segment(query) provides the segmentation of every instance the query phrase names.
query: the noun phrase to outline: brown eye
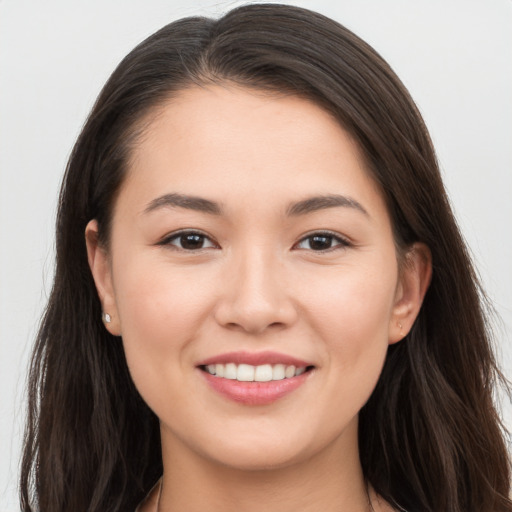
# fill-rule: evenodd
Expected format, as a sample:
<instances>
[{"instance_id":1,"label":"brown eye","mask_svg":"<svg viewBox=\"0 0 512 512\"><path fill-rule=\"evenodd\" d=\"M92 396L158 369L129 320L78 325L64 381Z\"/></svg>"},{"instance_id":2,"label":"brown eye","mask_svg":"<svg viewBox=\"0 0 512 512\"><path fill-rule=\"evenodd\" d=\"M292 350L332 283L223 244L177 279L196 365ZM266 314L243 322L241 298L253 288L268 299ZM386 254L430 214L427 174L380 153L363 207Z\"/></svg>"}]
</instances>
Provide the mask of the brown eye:
<instances>
[{"instance_id":1,"label":"brown eye","mask_svg":"<svg viewBox=\"0 0 512 512\"><path fill-rule=\"evenodd\" d=\"M309 238L309 245L312 250L324 250L328 249L332 247L333 237L329 236L314 236Z\"/></svg>"},{"instance_id":2,"label":"brown eye","mask_svg":"<svg viewBox=\"0 0 512 512\"><path fill-rule=\"evenodd\" d=\"M332 249L346 247L350 245L347 241L340 237L329 233L315 233L304 238L295 246L300 249L312 250L317 252Z\"/></svg>"},{"instance_id":3,"label":"brown eye","mask_svg":"<svg viewBox=\"0 0 512 512\"><path fill-rule=\"evenodd\" d=\"M201 250L202 249L216 247L209 237L204 234L197 232L180 232L169 237L162 241L161 245L170 245L182 250L189 251Z\"/></svg>"}]
</instances>

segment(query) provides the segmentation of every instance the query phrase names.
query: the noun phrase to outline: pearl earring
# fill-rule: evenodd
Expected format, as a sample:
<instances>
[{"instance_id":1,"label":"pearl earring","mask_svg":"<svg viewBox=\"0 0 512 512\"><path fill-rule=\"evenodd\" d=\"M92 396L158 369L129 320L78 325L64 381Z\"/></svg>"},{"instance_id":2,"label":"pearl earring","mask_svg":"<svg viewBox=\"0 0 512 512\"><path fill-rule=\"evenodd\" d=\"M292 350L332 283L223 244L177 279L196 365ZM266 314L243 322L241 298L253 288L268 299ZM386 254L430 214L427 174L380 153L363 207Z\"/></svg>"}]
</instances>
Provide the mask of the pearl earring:
<instances>
[{"instance_id":1,"label":"pearl earring","mask_svg":"<svg viewBox=\"0 0 512 512\"><path fill-rule=\"evenodd\" d=\"M105 323L109 323L111 322L111 318L110 314L106 313L103 313L103 320Z\"/></svg>"}]
</instances>

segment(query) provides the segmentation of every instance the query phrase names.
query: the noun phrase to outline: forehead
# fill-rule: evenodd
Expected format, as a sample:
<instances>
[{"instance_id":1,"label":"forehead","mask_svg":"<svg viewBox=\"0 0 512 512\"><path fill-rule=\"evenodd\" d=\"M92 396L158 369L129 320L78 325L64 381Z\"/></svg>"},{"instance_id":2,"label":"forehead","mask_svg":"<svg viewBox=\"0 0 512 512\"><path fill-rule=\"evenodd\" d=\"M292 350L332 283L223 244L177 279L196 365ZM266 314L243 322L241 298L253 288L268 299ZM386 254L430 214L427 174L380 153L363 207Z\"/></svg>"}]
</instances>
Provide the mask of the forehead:
<instances>
[{"instance_id":1,"label":"forehead","mask_svg":"<svg viewBox=\"0 0 512 512\"><path fill-rule=\"evenodd\" d=\"M383 204L380 191L368 173L364 160L357 144L332 115L314 102L297 96L264 92L228 85L216 85L205 87L193 87L182 91L154 110L144 120L144 130L131 155L127 178L123 187L149 200L163 193L191 193L224 202L242 198L248 201L263 197L268 205L272 200L285 202L303 196L316 194L357 192L360 201Z\"/></svg>"}]
</instances>

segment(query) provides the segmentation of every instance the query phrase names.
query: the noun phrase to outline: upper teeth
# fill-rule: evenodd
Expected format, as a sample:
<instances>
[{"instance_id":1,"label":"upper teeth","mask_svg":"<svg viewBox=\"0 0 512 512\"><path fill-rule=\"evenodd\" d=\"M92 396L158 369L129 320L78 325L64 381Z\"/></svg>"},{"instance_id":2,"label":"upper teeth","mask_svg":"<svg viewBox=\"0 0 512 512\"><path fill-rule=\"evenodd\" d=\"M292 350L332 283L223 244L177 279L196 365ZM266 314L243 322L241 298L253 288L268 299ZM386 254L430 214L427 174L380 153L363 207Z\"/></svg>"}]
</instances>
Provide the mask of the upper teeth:
<instances>
[{"instance_id":1,"label":"upper teeth","mask_svg":"<svg viewBox=\"0 0 512 512\"><path fill-rule=\"evenodd\" d=\"M254 381L259 382L266 382L274 380L280 380L300 375L305 372L306 367L297 367L293 365L276 364L274 365L267 364L256 366L245 364L226 363L228 364L212 364L205 367L209 374L228 379L246 382Z\"/></svg>"}]
</instances>

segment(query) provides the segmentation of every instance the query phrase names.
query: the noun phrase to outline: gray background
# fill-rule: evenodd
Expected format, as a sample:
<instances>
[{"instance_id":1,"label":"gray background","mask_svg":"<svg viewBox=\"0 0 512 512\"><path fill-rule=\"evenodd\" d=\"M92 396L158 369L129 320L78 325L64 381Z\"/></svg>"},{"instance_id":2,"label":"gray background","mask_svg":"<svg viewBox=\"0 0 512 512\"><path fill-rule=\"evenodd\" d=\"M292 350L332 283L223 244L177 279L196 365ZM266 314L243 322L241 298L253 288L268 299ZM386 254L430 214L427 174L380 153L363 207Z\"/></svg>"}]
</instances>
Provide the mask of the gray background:
<instances>
[{"instance_id":1,"label":"gray background","mask_svg":"<svg viewBox=\"0 0 512 512\"><path fill-rule=\"evenodd\" d=\"M29 354L41 311L51 286L53 263L53 227L58 186L71 147L99 90L120 59L139 41L171 20L194 14L218 15L243 2L187 0L89 0L85 2L21 0L0 0L0 512L18 511L16 496L17 478L24 413L24 385ZM512 0L324 0L288 2L320 11L340 21L374 46L390 63L414 96L430 129L454 208L487 290L501 318L496 324L499 355L508 376L512 375L512 212ZM502 409L508 425L512 427L512 406L506 401Z\"/></svg>"}]
</instances>

